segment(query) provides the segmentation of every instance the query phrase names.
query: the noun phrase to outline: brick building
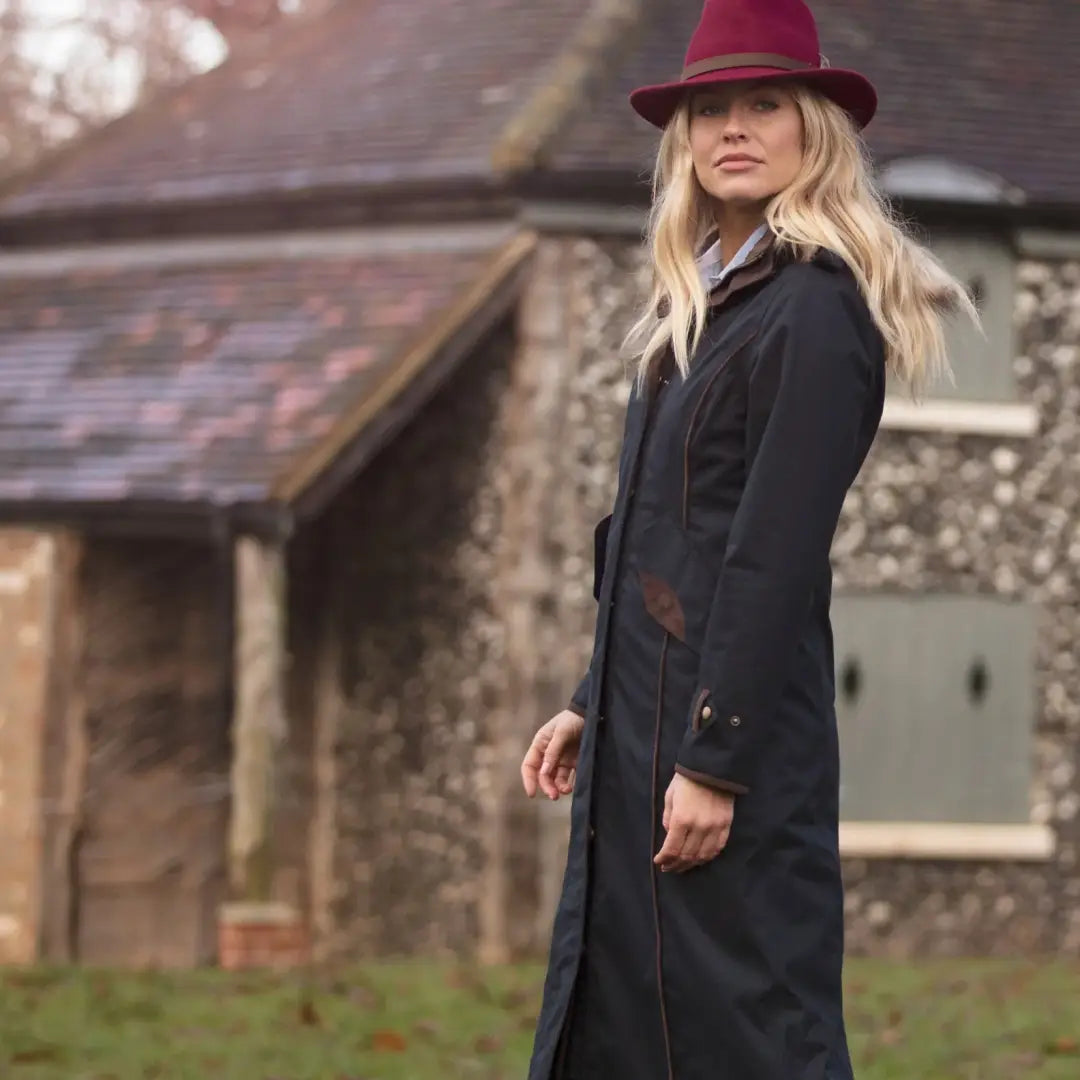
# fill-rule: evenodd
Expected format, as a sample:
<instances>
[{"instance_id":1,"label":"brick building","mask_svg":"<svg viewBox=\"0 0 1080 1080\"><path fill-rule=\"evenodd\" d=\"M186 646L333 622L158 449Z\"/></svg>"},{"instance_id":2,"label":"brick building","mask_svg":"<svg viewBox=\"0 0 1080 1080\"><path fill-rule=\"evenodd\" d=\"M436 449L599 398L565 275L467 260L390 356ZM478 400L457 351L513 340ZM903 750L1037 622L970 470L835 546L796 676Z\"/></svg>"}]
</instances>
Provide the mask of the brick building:
<instances>
[{"instance_id":1,"label":"brick building","mask_svg":"<svg viewBox=\"0 0 1080 1080\"><path fill-rule=\"evenodd\" d=\"M629 87L679 70L698 0L554 0L541 6L482 0L425 5L376 0L251 39L221 67L72 146L0 194L0 625L5 666L0 714L0 958L187 964L215 958L217 909L229 893L298 910L320 956L449 951L495 958L541 948L559 883L566 805L533 805L521 796L516 765L533 729L563 703L589 654L591 527L610 506L627 380L617 349L646 276L639 244L655 135L624 106ZM1080 11L1063 0L987 1L974 21L960 5L815 3L827 55L877 81L884 107L868 134L885 184L980 301L989 338L954 337L955 386L937 387L922 405L891 396L878 443L846 508L835 547L838 702L844 745L843 835L852 948L872 952L1080 950L1078 587L1080 478L1080 80L1066 78L1080 43Z\"/></svg>"}]
</instances>

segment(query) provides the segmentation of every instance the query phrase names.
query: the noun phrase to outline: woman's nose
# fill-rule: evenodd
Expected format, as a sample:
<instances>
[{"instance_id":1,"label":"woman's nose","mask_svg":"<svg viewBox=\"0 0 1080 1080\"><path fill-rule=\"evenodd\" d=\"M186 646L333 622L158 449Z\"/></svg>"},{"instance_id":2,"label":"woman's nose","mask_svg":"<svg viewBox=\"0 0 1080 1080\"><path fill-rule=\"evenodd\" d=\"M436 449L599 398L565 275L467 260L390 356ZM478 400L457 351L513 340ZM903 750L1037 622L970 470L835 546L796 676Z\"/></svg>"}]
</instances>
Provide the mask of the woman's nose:
<instances>
[{"instance_id":1,"label":"woman's nose","mask_svg":"<svg viewBox=\"0 0 1080 1080\"><path fill-rule=\"evenodd\" d=\"M746 130L743 118L739 110L732 108L728 112L722 131L723 137L726 141L738 141L746 138Z\"/></svg>"}]
</instances>

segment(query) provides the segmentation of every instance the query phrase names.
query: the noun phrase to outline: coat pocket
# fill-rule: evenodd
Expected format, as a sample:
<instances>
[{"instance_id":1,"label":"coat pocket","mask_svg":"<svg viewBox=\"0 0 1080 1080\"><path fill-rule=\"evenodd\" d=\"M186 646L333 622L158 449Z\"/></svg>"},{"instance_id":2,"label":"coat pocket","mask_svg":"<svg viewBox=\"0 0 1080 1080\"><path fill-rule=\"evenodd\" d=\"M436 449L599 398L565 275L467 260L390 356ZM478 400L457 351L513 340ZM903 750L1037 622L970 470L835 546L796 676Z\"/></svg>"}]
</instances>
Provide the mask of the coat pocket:
<instances>
[{"instance_id":1,"label":"coat pocket","mask_svg":"<svg viewBox=\"0 0 1080 1080\"><path fill-rule=\"evenodd\" d=\"M647 612L666 630L695 653L700 654L713 598L717 575L703 558L678 524L663 516L650 520L641 532L636 552L636 571Z\"/></svg>"},{"instance_id":2,"label":"coat pocket","mask_svg":"<svg viewBox=\"0 0 1080 1080\"><path fill-rule=\"evenodd\" d=\"M594 599L599 600L606 558L608 536L613 515L608 515L597 524L594 531L594 568L593 591Z\"/></svg>"}]
</instances>

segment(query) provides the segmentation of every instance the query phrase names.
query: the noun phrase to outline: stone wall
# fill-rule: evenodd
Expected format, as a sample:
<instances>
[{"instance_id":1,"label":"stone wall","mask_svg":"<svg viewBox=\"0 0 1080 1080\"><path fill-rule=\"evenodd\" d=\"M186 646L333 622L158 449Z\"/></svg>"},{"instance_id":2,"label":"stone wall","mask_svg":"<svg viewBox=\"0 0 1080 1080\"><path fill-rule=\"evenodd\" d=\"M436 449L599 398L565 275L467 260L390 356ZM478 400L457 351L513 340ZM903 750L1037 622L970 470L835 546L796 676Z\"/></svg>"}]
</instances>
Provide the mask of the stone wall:
<instances>
[{"instance_id":1,"label":"stone wall","mask_svg":"<svg viewBox=\"0 0 1080 1080\"><path fill-rule=\"evenodd\" d=\"M0 530L0 963L29 962L36 957L40 913L41 817L40 809L43 727L47 704L54 537L29 530L5 529Z\"/></svg>"},{"instance_id":2,"label":"stone wall","mask_svg":"<svg viewBox=\"0 0 1080 1080\"><path fill-rule=\"evenodd\" d=\"M491 829L502 808L496 795L495 757L506 707L505 625L496 610L498 542L502 504L497 476L504 436L502 421L513 351L513 327L503 326L319 520L298 535L294 561L300 605L294 616L320 644L299 657L295 682L313 685L315 815L312 830L312 884L317 956L473 954L482 940L485 896L492 886Z\"/></svg>"},{"instance_id":3,"label":"stone wall","mask_svg":"<svg viewBox=\"0 0 1080 1080\"><path fill-rule=\"evenodd\" d=\"M1032 788L1032 819L1052 824L1059 840L1054 862L1041 864L931 862L914 860L848 860L846 866L850 948L857 953L1011 952L1054 948L1080 952L1080 870L1076 866L1080 827L1076 781L1080 735L1080 585L1080 477L1080 267L1075 263L1027 263L1022 266L1017 307L1020 346L1015 368L1023 399L1037 403L1042 423L1038 437L1012 439L883 430L845 507L834 550L836 588L974 592L1034 602L1040 609L1037 684L1039 703ZM619 241L566 240L548 259L560 275L569 314L567 362L575 368L571 426L564 449L565 487L555 515L567 524L552 555L566 589L554 623L564 635L560 661L554 666L569 692L575 671L588 656L594 607L586 590L589 577L583 530L609 510L627 383L618 348L644 284L642 258L635 245ZM565 811L547 811L548 880L561 873L558 843L565 833ZM578 512L567 512L568 501L577 500Z\"/></svg>"},{"instance_id":4,"label":"stone wall","mask_svg":"<svg viewBox=\"0 0 1080 1080\"><path fill-rule=\"evenodd\" d=\"M1016 312L1020 349L1014 367L1023 400L1036 403L1042 424L1035 439L1013 439L882 432L856 489L848 499L834 551L837 587L982 593L1037 604L1039 619L1036 683L1038 702L1032 789L1032 820L1052 825L1058 838L1055 861L1048 864L963 864L858 860L847 863L849 940L854 951L900 954L1059 950L1080 953L1080 819L1076 780L1080 739L1080 667L1075 646L1080 637L1080 475L1080 264L1027 262L1021 266Z\"/></svg>"}]
</instances>

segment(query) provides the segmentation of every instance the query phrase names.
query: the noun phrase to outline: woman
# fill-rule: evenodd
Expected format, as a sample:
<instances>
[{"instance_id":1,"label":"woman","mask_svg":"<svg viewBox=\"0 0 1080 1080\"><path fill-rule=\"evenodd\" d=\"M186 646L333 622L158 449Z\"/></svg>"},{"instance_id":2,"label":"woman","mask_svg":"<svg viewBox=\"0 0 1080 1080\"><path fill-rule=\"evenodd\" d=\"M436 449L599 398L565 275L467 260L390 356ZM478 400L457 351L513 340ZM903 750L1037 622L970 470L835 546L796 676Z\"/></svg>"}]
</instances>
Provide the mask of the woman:
<instances>
[{"instance_id":1,"label":"woman","mask_svg":"<svg viewBox=\"0 0 1080 1080\"><path fill-rule=\"evenodd\" d=\"M950 310L975 314L963 288L897 226L875 191L858 132L875 113L876 92L861 74L822 67L814 18L801 0L707 0L679 82L635 90L630 103L662 131L650 228L655 290L632 335L641 362L627 415L614 513L598 527L598 615L593 661L571 705L539 730L521 766L525 790L555 798L573 792L570 847L529 1080L849 1080L852 1074L842 1014L843 903L838 843L838 759L830 621L830 547L846 492L859 471L879 427L887 368L914 387L945 366L941 319Z\"/></svg>"}]
</instances>

